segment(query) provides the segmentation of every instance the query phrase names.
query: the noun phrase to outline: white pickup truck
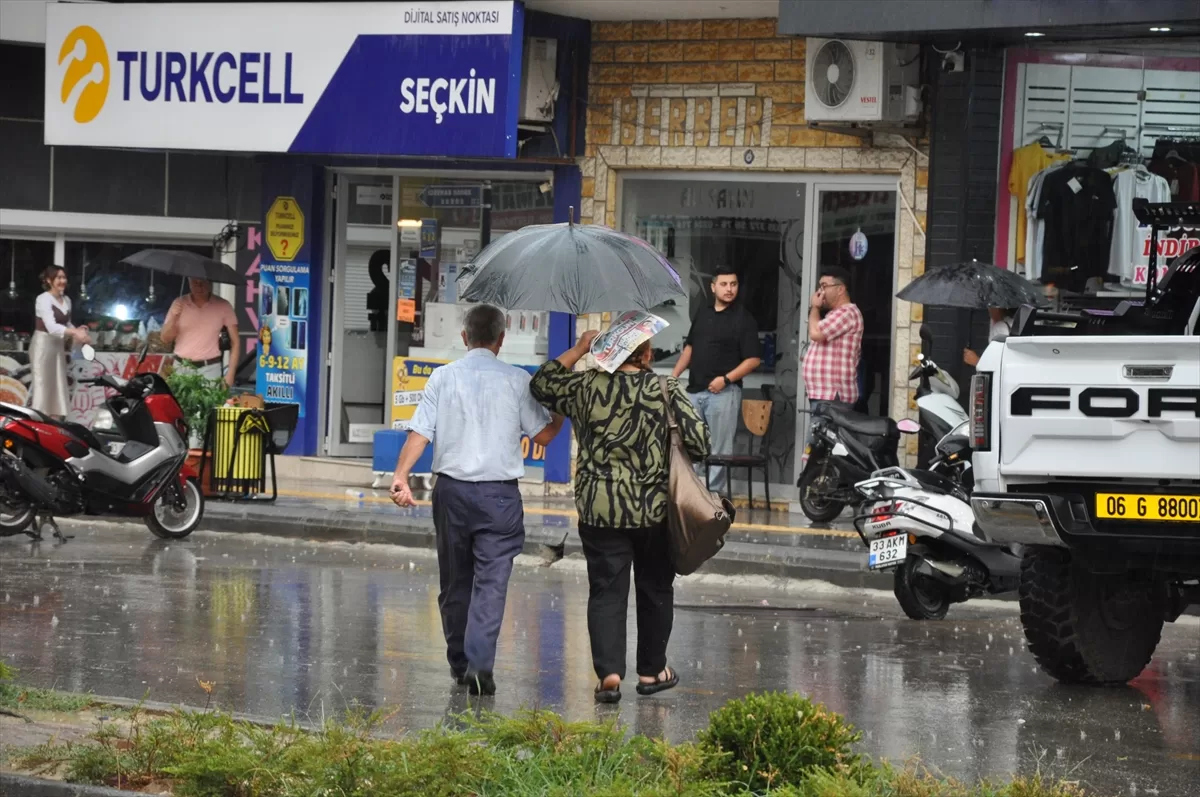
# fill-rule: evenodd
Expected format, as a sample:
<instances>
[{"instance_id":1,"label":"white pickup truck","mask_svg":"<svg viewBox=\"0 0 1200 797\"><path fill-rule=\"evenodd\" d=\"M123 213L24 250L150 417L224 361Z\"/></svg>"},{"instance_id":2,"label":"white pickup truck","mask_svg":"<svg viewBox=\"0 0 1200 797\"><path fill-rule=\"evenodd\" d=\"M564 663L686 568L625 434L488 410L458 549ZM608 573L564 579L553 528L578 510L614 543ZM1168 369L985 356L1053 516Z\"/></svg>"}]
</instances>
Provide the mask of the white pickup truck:
<instances>
[{"instance_id":1,"label":"white pickup truck","mask_svg":"<svg viewBox=\"0 0 1200 797\"><path fill-rule=\"evenodd\" d=\"M1122 683L1139 675L1158 645L1164 621L1175 621L1189 603L1200 603L1200 335L1087 335L1051 326L1019 328L1014 335L991 344L980 359L970 394L975 488L971 501L980 530L990 541L1023 546L1023 560L1019 591L1022 622L1031 651L1044 669L1060 681L1082 683Z\"/></svg>"}]
</instances>

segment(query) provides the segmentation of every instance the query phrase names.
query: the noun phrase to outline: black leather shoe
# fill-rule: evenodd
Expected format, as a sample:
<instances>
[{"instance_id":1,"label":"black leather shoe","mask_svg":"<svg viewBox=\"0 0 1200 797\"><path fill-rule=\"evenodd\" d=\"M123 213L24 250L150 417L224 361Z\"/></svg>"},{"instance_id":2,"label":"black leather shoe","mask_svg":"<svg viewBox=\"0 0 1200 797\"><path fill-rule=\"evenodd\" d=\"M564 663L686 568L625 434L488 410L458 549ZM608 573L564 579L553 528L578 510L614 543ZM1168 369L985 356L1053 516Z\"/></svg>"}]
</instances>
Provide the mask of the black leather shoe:
<instances>
[{"instance_id":1,"label":"black leather shoe","mask_svg":"<svg viewBox=\"0 0 1200 797\"><path fill-rule=\"evenodd\" d=\"M465 676L469 693L475 696L495 696L496 686L493 676L491 672L468 672Z\"/></svg>"},{"instance_id":2,"label":"black leather shoe","mask_svg":"<svg viewBox=\"0 0 1200 797\"><path fill-rule=\"evenodd\" d=\"M466 686L468 683L466 672L456 671L452 669L451 672L452 678L457 686Z\"/></svg>"}]
</instances>

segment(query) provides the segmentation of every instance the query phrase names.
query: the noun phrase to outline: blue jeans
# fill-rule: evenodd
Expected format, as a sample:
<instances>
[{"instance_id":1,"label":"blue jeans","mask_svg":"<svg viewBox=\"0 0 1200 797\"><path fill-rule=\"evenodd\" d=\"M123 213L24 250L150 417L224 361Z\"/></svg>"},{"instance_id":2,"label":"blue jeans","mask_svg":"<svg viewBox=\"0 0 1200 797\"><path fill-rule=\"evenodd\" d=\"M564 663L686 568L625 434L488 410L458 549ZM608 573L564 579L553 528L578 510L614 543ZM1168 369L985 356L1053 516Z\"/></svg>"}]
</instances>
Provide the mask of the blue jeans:
<instances>
[{"instance_id":1,"label":"blue jeans","mask_svg":"<svg viewBox=\"0 0 1200 797\"><path fill-rule=\"evenodd\" d=\"M729 455L733 453L735 435L742 402L742 387L735 385L731 385L715 395L707 391L689 394L689 398L708 427L710 439L711 455ZM712 467L709 489L718 492L724 492L727 475L727 469L723 467ZM699 476L704 477L703 465L699 465L698 470Z\"/></svg>"}]
</instances>

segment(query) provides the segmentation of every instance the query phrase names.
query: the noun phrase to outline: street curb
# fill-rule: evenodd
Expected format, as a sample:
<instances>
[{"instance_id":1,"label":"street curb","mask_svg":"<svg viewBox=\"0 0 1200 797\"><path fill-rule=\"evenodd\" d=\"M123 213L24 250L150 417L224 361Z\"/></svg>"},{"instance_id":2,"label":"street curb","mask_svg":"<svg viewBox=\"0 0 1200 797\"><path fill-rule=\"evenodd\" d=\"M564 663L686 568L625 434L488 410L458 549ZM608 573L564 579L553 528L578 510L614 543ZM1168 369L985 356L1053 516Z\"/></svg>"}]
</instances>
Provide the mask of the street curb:
<instances>
[{"instance_id":1,"label":"street curb","mask_svg":"<svg viewBox=\"0 0 1200 797\"><path fill-rule=\"evenodd\" d=\"M115 789L107 787L75 784L30 777L9 773L0 773L0 797L126 797L142 793Z\"/></svg>"}]
</instances>

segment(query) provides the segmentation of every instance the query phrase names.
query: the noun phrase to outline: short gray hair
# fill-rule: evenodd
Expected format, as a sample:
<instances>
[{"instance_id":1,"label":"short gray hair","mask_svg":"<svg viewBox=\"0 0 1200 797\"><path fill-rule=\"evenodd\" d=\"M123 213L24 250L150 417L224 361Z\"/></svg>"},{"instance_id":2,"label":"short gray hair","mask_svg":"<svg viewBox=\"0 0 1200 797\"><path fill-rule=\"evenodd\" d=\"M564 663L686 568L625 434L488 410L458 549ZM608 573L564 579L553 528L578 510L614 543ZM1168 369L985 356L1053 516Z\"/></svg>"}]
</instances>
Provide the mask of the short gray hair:
<instances>
[{"instance_id":1,"label":"short gray hair","mask_svg":"<svg viewBox=\"0 0 1200 797\"><path fill-rule=\"evenodd\" d=\"M491 346L499 341L505 330L506 323L505 314L499 309L494 306L486 304L480 304L472 307L467 313L464 319L464 330L469 346Z\"/></svg>"}]
</instances>

